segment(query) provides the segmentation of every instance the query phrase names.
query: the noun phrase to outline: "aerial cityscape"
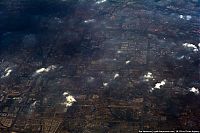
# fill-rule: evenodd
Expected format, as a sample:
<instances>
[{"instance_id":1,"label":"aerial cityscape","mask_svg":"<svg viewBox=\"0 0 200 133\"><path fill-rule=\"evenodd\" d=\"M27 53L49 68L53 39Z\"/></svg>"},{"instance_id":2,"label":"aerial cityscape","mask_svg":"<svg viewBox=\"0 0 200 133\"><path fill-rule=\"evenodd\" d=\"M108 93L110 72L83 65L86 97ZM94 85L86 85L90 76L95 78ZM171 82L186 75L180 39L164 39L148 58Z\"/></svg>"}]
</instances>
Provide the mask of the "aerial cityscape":
<instances>
[{"instance_id":1,"label":"aerial cityscape","mask_svg":"<svg viewBox=\"0 0 200 133\"><path fill-rule=\"evenodd\" d=\"M130 133L162 131L179 132L192 131L198 133L200 132L200 19L200 0L0 0L0 133Z\"/></svg>"}]
</instances>

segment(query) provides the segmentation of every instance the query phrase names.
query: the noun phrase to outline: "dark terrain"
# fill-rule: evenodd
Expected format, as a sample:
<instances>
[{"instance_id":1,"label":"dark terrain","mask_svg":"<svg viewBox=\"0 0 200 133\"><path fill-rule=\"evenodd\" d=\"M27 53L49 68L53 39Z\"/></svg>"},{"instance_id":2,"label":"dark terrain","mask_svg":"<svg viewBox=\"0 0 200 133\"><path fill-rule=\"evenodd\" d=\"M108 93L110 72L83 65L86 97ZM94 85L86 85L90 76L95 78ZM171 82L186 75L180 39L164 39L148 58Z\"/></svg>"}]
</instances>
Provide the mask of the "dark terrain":
<instances>
[{"instance_id":1,"label":"dark terrain","mask_svg":"<svg viewBox=\"0 0 200 133\"><path fill-rule=\"evenodd\" d=\"M97 1L93 0L0 0L0 133L7 133L126 133L136 133L140 130L165 130L169 131L184 130L200 131L200 73L199 69L200 49L200 0L101 0Z\"/></svg>"}]
</instances>

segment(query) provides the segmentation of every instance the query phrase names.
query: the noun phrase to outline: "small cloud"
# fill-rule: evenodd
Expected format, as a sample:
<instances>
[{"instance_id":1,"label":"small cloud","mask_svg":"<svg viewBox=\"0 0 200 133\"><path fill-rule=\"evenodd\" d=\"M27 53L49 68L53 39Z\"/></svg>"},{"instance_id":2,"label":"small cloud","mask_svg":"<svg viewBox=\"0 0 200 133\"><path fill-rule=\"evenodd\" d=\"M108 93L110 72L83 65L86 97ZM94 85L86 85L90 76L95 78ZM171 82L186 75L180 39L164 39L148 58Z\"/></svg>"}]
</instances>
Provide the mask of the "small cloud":
<instances>
[{"instance_id":1,"label":"small cloud","mask_svg":"<svg viewBox=\"0 0 200 133\"><path fill-rule=\"evenodd\" d=\"M35 107L37 102L38 101L34 101L31 105L31 107Z\"/></svg>"},{"instance_id":2,"label":"small cloud","mask_svg":"<svg viewBox=\"0 0 200 133\"><path fill-rule=\"evenodd\" d=\"M84 23L91 23L95 22L95 19L87 19L89 20L85 20Z\"/></svg>"},{"instance_id":3,"label":"small cloud","mask_svg":"<svg viewBox=\"0 0 200 133\"><path fill-rule=\"evenodd\" d=\"M197 49L193 49L193 52L197 52L199 50Z\"/></svg>"},{"instance_id":4,"label":"small cloud","mask_svg":"<svg viewBox=\"0 0 200 133\"><path fill-rule=\"evenodd\" d=\"M100 0L96 2L96 4L100 4L106 2L108 0Z\"/></svg>"},{"instance_id":5,"label":"small cloud","mask_svg":"<svg viewBox=\"0 0 200 133\"><path fill-rule=\"evenodd\" d=\"M190 15L185 15L187 16L181 15L179 15L179 18L182 19L188 20L188 21L192 19L192 16Z\"/></svg>"},{"instance_id":6,"label":"small cloud","mask_svg":"<svg viewBox=\"0 0 200 133\"><path fill-rule=\"evenodd\" d=\"M128 64L132 61L129 60L124 63Z\"/></svg>"},{"instance_id":7,"label":"small cloud","mask_svg":"<svg viewBox=\"0 0 200 133\"><path fill-rule=\"evenodd\" d=\"M118 54L122 53L122 51L118 50L117 52Z\"/></svg>"},{"instance_id":8,"label":"small cloud","mask_svg":"<svg viewBox=\"0 0 200 133\"><path fill-rule=\"evenodd\" d=\"M115 79L120 76L119 75L117 72L114 76L114 80Z\"/></svg>"},{"instance_id":9,"label":"small cloud","mask_svg":"<svg viewBox=\"0 0 200 133\"><path fill-rule=\"evenodd\" d=\"M176 58L179 60L184 59L186 57L183 55L179 57Z\"/></svg>"},{"instance_id":10,"label":"small cloud","mask_svg":"<svg viewBox=\"0 0 200 133\"><path fill-rule=\"evenodd\" d=\"M144 81L150 81L148 80L153 79L153 74L151 72L147 72L147 74L145 74L143 78L144 78Z\"/></svg>"},{"instance_id":11,"label":"small cloud","mask_svg":"<svg viewBox=\"0 0 200 133\"><path fill-rule=\"evenodd\" d=\"M183 19L185 17L183 15L179 15L179 18Z\"/></svg>"},{"instance_id":12,"label":"small cloud","mask_svg":"<svg viewBox=\"0 0 200 133\"><path fill-rule=\"evenodd\" d=\"M184 43L183 46L186 48L193 50L195 52L199 51L198 50L198 48L193 44L188 43Z\"/></svg>"},{"instance_id":13,"label":"small cloud","mask_svg":"<svg viewBox=\"0 0 200 133\"><path fill-rule=\"evenodd\" d=\"M108 83L103 83L104 88L105 87L108 86Z\"/></svg>"},{"instance_id":14,"label":"small cloud","mask_svg":"<svg viewBox=\"0 0 200 133\"><path fill-rule=\"evenodd\" d=\"M65 99L64 103L60 103L63 105L65 105L66 109L65 110L66 112L67 108L73 105L73 103L77 102L75 98L67 92L64 92L63 95L65 98Z\"/></svg>"},{"instance_id":15,"label":"small cloud","mask_svg":"<svg viewBox=\"0 0 200 133\"><path fill-rule=\"evenodd\" d=\"M186 15L186 20L189 20L193 17L191 15Z\"/></svg>"},{"instance_id":16,"label":"small cloud","mask_svg":"<svg viewBox=\"0 0 200 133\"><path fill-rule=\"evenodd\" d=\"M68 92L64 92L63 95L64 96L68 95L69 93Z\"/></svg>"},{"instance_id":17,"label":"small cloud","mask_svg":"<svg viewBox=\"0 0 200 133\"><path fill-rule=\"evenodd\" d=\"M162 85L163 87L166 83L166 80L165 79L163 80L159 83L156 83L154 87L152 88L151 88L150 92L154 91L156 89L160 89Z\"/></svg>"},{"instance_id":18,"label":"small cloud","mask_svg":"<svg viewBox=\"0 0 200 133\"><path fill-rule=\"evenodd\" d=\"M67 108L68 107L72 106L73 103L77 101L75 99L72 95L68 95L66 98L66 102L65 100L64 104Z\"/></svg>"},{"instance_id":19,"label":"small cloud","mask_svg":"<svg viewBox=\"0 0 200 133\"><path fill-rule=\"evenodd\" d=\"M192 87L192 89L191 87L189 91L195 93L197 96L199 94L199 90L194 87Z\"/></svg>"},{"instance_id":20,"label":"small cloud","mask_svg":"<svg viewBox=\"0 0 200 133\"><path fill-rule=\"evenodd\" d=\"M37 70L36 71L37 74L44 72L48 72L46 68L41 68Z\"/></svg>"},{"instance_id":21,"label":"small cloud","mask_svg":"<svg viewBox=\"0 0 200 133\"><path fill-rule=\"evenodd\" d=\"M160 83L156 83L154 88L159 89L160 89L162 85L163 87L166 83L166 80L161 81Z\"/></svg>"},{"instance_id":22,"label":"small cloud","mask_svg":"<svg viewBox=\"0 0 200 133\"><path fill-rule=\"evenodd\" d=\"M38 75L42 73L48 72L57 68L55 65L52 65L46 68L41 68L37 70L36 71L33 75L34 76Z\"/></svg>"},{"instance_id":23,"label":"small cloud","mask_svg":"<svg viewBox=\"0 0 200 133\"><path fill-rule=\"evenodd\" d=\"M4 70L5 74L1 76L1 78L5 78L9 76L11 74L12 70L9 66L8 68L7 68Z\"/></svg>"}]
</instances>

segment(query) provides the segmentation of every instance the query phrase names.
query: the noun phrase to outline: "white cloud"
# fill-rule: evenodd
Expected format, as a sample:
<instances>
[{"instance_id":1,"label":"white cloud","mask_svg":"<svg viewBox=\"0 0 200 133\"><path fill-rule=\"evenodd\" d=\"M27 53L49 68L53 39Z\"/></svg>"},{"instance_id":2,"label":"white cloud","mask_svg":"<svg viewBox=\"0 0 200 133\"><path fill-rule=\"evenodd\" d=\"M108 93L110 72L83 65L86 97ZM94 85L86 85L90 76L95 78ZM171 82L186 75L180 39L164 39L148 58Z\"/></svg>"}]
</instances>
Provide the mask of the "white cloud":
<instances>
[{"instance_id":1,"label":"white cloud","mask_svg":"<svg viewBox=\"0 0 200 133\"><path fill-rule=\"evenodd\" d=\"M9 76L11 74L12 70L9 66L8 68L7 68L4 70L5 74L1 76L1 78L5 78Z\"/></svg>"},{"instance_id":2,"label":"white cloud","mask_svg":"<svg viewBox=\"0 0 200 133\"><path fill-rule=\"evenodd\" d=\"M35 107L37 102L38 101L34 101L31 105L31 107Z\"/></svg>"},{"instance_id":3,"label":"white cloud","mask_svg":"<svg viewBox=\"0 0 200 133\"><path fill-rule=\"evenodd\" d=\"M156 83L154 88L159 89L160 89L162 85L163 87L166 83L166 80L161 81L160 83Z\"/></svg>"},{"instance_id":4,"label":"white cloud","mask_svg":"<svg viewBox=\"0 0 200 133\"><path fill-rule=\"evenodd\" d=\"M132 61L129 60L125 62L127 63L125 64L128 64Z\"/></svg>"},{"instance_id":5,"label":"white cloud","mask_svg":"<svg viewBox=\"0 0 200 133\"><path fill-rule=\"evenodd\" d=\"M120 76L119 75L117 72L114 76L114 80L115 79Z\"/></svg>"},{"instance_id":6,"label":"white cloud","mask_svg":"<svg viewBox=\"0 0 200 133\"><path fill-rule=\"evenodd\" d=\"M183 46L186 48L191 49L195 52L199 51L198 50L198 48L193 44L188 43L184 43Z\"/></svg>"},{"instance_id":7,"label":"white cloud","mask_svg":"<svg viewBox=\"0 0 200 133\"><path fill-rule=\"evenodd\" d=\"M90 23L95 22L95 19L87 19L89 20L85 20L84 23Z\"/></svg>"},{"instance_id":8,"label":"white cloud","mask_svg":"<svg viewBox=\"0 0 200 133\"><path fill-rule=\"evenodd\" d=\"M191 15L186 15L186 20L189 20L193 17Z\"/></svg>"},{"instance_id":9,"label":"white cloud","mask_svg":"<svg viewBox=\"0 0 200 133\"><path fill-rule=\"evenodd\" d=\"M108 0L100 0L96 2L96 4L100 4L106 2Z\"/></svg>"},{"instance_id":10,"label":"white cloud","mask_svg":"<svg viewBox=\"0 0 200 133\"><path fill-rule=\"evenodd\" d=\"M63 95L64 96L68 95L69 93L68 92L64 92Z\"/></svg>"},{"instance_id":11,"label":"white cloud","mask_svg":"<svg viewBox=\"0 0 200 133\"><path fill-rule=\"evenodd\" d=\"M145 74L143 78L144 78L144 81L150 81L148 80L153 79L153 74L151 72L147 72L147 74Z\"/></svg>"},{"instance_id":12,"label":"white cloud","mask_svg":"<svg viewBox=\"0 0 200 133\"><path fill-rule=\"evenodd\" d=\"M144 78L153 78L152 74L153 73L149 72L145 75L144 74Z\"/></svg>"},{"instance_id":13,"label":"white cloud","mask_svg":"<svg viewBox=\"0 0 200 133\"><path fill-rule=\"evenodd\" d=\"M122 51L118 50L117 52L118 54L122 53Z\"/></svg>"},{"instance_id":14,"label":"white cloud","mask_svg":"<svg viewBox=\"0 0 200 133\"><path fill-rule=\"evenodd\" d=\"M35 76L42 73L47 72L48 72L57 68L55 65L52 65L46 68L41 68L37 70L36 71L33 75L34 76Z\"/></svg>"},{"instance_id":15,"label":"white cloud","mask_svg":"<svg viewBox=\"0 0 200 133\"><path fill-rule=\"evenodd\" d=\"M74 97L67 92L65 92L64 91L63 96L65 96L65 102L62 104L65 105L67 107L69 107L73 105L73 103L77 102L76 101Z\"/></svg>"},{"instance_id":16,"label":"white cloud","mask_svg":"<svg viewBox=\"0 0 200 133\"><path fill-rule=\"evenodd\" d=\"M179 18L182 19L188 20L188 21L192 19L192 16L190 15L185 15L187 16L181 15L179 15Z\"/></svg>"},{"instance_id":17,"label":"white cloud","mask_svg":"<svg viewBox=\"0 0 200 133\"><path fill-rule=\"evenodd\" d=\"M72 106L73 103L76 102L75 98L71 95L70 95L66 97L66 101L64 103L66 107L68 107Z\"/></svg>"},{"instance_id":18,"label":"white cloud","mask_svg":"<svg viewBox=\"0 0 200 133\"><path fill-rule=\"evenodd\" d=\"M162 85L163 87L166 83L166 80L165 79L160 82L161 83L156 83L154 87L150 90L151 92L156 89L160 89Z\"/></svg>"},{"instance_id":19,"label":"white cloud","mask_svg":"<svg viewBox=\"0 0 200 133\"><path fill-rule=\"evenodd\" d=\"M197 48L194 44L184 43L183 45L184 47L193 48Z\"/></svg>"},{"instance_id":20,"label":"white cloud","mask_svg":"<svg viewBox=\"0 0 200 133\"><path fill-rule=\"evenodd\" d=\"M108 86L108 83L103 83L104 88L105 87Z\"/></svg>"},{"instance_id":21,"label":"white cloud","mask_svg":"<svg viewBox=\"0 0 200 133\"><path fill-rule=\"evenodd\" d=\"M199 50L197 49L193 49L194 52L197 52Z\"/></svg>"},{"instance_id":22,"label":"white cloud","mask_svg":"<svg viewBox=\"0 0 200 133\"><path fill-rule=\"evenodd\" d=\"M45 68L39 68L41 69L36 70L36 74L37 72L38 74L43 72L47 72L49 71Z\"/></svg>"},{"instance_id":23,"label":"white cloud","mask_svg":"<svg viewBox=\"0 0 200 133\"><path fill-rule=\"evenodd\" d=\"M191 87L189 91L195 93L195 94L199 94L199 90L194 87L192 87L192 89Z\"/></svg>"},{"instance_id":24,"label":"white cloud","mask_svg":"<svg viewBox=\"0 0 200 133\"><path fill-rule=\"evenodd\" d=\"M179 15L179 18L183 19L185 17L183 15Z\"/></svg>"},{"instance_id":25,"label":"white cloud","mask_svg":"<svg viewBox=\"0 0 200 133\"><path fill-rule=\"evenodd\" d=\"M179 60L183 59L185 56L183 55L179 57L176 58Z\"/></svg>"}]
</instances>

